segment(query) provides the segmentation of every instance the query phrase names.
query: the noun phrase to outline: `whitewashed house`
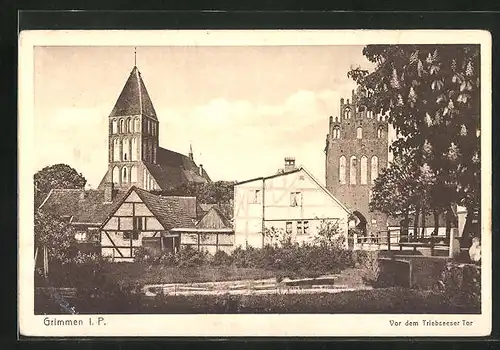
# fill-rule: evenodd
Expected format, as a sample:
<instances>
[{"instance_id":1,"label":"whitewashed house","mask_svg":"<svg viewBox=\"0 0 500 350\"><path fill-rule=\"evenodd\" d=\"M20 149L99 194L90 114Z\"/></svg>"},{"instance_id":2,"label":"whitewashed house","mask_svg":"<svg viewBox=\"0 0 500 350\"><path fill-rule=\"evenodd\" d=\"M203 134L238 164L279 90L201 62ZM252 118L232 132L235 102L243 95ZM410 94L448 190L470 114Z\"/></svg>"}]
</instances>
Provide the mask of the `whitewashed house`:
<instances>
[{"instance_id":1,"label":"whitewashed house","mask_svg":"<svg viewBox=\"0 0 500 350\"><path fill-rule=\"evenodd\" d=\"M303 167L295 168L295 158L285 158L285 169L280 170L276 175L256 178L234 184L234 218L235 246L240 246L244 248L248 246L261 247L269 242L265 232L273 228L291 238L292 242L313 242L323 222L338 223L341 232L347 236L349 220L351 216L350 211L316 180L312 174Z\"/></svg>"}]
</instances>

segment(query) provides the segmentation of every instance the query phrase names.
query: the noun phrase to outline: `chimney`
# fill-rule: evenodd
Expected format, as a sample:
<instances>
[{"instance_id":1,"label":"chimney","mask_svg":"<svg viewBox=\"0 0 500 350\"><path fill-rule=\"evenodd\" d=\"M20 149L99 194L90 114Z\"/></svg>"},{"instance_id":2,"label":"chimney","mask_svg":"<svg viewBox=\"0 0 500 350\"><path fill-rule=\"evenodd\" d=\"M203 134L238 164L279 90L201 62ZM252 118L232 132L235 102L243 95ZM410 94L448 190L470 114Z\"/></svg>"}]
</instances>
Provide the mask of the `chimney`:
<instances>
[{"instance_id":1,"label":"chimney","mask_svg":"<svg viewBox=\"0 0 500 350\"><path fill-rule=\"evenodd\" d=\"M293 157L285 157L285 172L291 171L295 169L295 158Z\"/></svg>"},{"instance_id":2,"label":"chimney","mask_svg":"<svg viewBox=\"0 0 500 350\"><path fill-rule=\"evenodd\" d=\"M203 176L203 166L201 163L199 166L199 175L202 176Z\"/></svg>"},{"instance_id":3,"label":"chimney","mask_svg":"<svg viewBox=\"0 0 500 350\"><path fill-rule=\"evenodd\" d=\"M114 186L112 182L106 182L104 186L104 202L111 202L113 201L114 193Z\"/></svg>"}]
</instances>

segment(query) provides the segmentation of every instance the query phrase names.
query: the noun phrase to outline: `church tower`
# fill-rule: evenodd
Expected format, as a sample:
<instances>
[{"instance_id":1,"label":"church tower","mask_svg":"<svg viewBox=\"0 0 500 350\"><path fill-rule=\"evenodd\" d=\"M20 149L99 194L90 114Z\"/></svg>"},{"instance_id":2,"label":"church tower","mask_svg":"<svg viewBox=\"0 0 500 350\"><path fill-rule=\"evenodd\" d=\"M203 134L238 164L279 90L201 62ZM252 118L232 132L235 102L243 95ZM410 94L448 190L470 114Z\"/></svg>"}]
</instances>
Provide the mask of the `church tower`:
<instances>
[{"instance_id":1,"label":"church tower","mask_svg":"<svg viewBox=\"0 0 500 350\"><path fill-rule=\"evenodd\" d=\"M124 87L116 102L114 107L109 116L109 160L108 171L111 175L111 180L115 187L128 187L132 185L140 185L144 180L142 176L144 171L140 174L142 162L155 164L159 137L159 124L156 113L138 68L134 66Z\"/></svg>"},{"instance_id":2,"label":"church tower","mask_svg":"<svg viewBox=\"0 0 500 350\"><path fill-rule=\"evenodd\" d=\"M108 142L108 169L98 188L103 189L108 188L112 184L114 189L127 189L133 185L146 190L167 190L185 183L195 182L200 183L211 182L210 178L202 166L198 166L194 161L192 153L188 156L159 147L159 121L155 110L138 68L135 64L108 118L109 133Z\"/></svg>"},{"instance_id":3,"label":"church tower","mask_svg":"<svg viewBox=\"0 0 500 350\"><path fill-rule=\"evenodd\" d=\"M326 187L332 194L346 205L359 218L362 225L366 223L366 228L369 233L387 230L387 218L384 214L370 211L369 204L373 184L381 169L386 168L388 161L388 125L386 116L369 110L359 103L357 96L353 89L351 102L342 98L340 102L340 115L329 119L329 132L326 137Z\"/></svg>"}]
</instances>

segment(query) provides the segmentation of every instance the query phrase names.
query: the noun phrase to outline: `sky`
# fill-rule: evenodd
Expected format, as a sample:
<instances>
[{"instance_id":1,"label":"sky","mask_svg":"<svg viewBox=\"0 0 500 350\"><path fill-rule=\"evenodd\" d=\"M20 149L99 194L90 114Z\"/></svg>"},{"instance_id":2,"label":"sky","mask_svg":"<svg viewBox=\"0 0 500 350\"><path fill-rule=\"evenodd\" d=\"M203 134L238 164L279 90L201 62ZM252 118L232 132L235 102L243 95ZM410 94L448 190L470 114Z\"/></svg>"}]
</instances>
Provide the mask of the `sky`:
<instances>
[{"instance_id":1,"label":"sky","mask_svg":"<svg viewBox=\"0 0 500 350\"><path fill-rule=\"evenodd\" d=\"M295 156L297 165L302 165L324 184L325 168L324 148L329 116L338 116L340 97L350 98L355 85L346 75L353 65L371 69L371 65L362 55L362 46L244 46L223 47L197 46L166 46L162 47L137 47L136 62L153 103L160 123L160 146L187 155L191 142L196 163L202 164L213 180L241 181L256 177L271 175L284 165L284 157ZM96 188L107 170L108 117L134 65L134 47L58 46L37 46L34 51L35 71L35 142L36 170L58 163L68 164L84 175L91 187Z\"/></svg>"}]
</instances>

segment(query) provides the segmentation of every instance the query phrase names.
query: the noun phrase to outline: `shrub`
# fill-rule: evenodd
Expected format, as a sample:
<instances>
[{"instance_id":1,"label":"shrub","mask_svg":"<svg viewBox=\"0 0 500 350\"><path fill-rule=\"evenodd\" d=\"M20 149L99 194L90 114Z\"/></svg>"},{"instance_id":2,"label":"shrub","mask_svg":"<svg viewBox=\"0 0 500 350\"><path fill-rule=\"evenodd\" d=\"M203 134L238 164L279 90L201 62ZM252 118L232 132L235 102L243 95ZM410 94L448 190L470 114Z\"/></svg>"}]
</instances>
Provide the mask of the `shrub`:
<instances>
[{"instance_id":1,"label":"shrub","mask_svg":"<svg viewBox=\"0 0 500 350\"><path fill-rule=\"evenodd\" d=\"M180 249L178 253L177 259L177 267L195 267L200 266L208 262L209 258L209 253L204 251L199 251L194 249L190 246L187 246Z\"/></svg>"},{"instance_id":2,"label":"shrub","mask_svg":"<svg viewBox=\"0 0 500 350\"><path fill-rule=\"evenodd\" d=\"M437 284L439 289L451 304L457 307L475 307L480 308L481 298L481 268L477 265L452 262L446 263L446 265Z\"/></svg>"},{"instance_id":3,"label":"shrub","mask_svg":"<svg viewBox=\"0 0 500 350\"><path fill-rule=\"evenodd\" d=\"M231 265L232 261L232 256L231 256L224 251L217 251L214 255L212 259L212 265L217 266L227 266Z\"/></svg>"}]
</instances>

